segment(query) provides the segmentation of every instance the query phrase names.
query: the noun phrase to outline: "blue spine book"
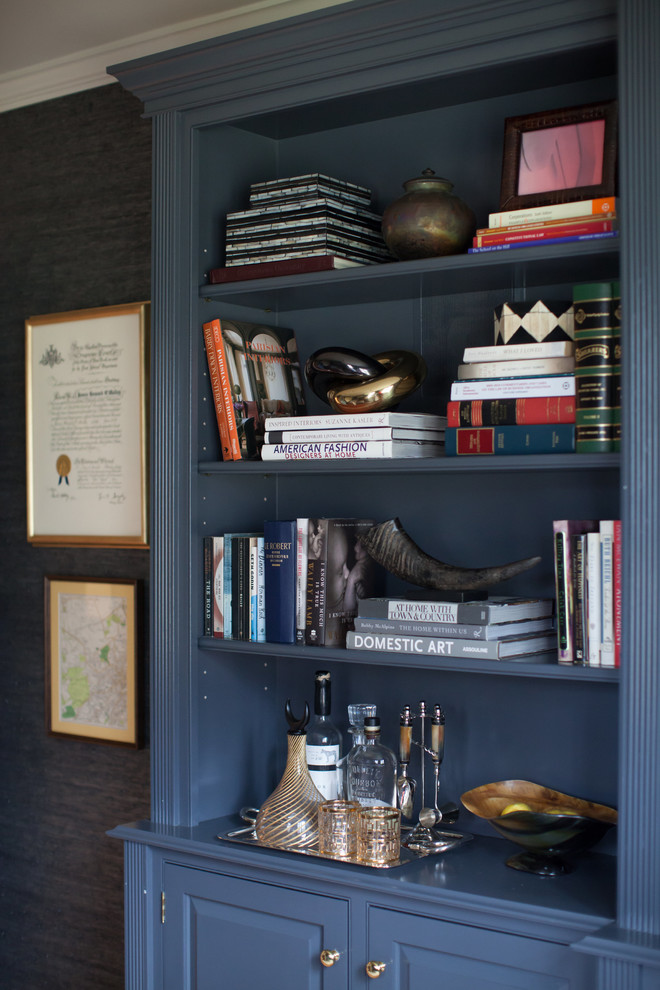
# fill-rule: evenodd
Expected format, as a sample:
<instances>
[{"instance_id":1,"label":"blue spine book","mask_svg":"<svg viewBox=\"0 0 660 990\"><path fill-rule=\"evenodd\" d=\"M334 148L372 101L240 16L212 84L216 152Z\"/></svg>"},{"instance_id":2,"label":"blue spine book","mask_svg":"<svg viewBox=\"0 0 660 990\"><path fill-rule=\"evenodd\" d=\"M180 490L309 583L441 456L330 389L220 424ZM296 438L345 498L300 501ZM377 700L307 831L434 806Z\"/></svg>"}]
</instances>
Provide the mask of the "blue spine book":
<instances>
[{"instance_id":1,"label":"blue spine book","mask_svg":"<svg viewBox=\"0 0 660 990\"><path fill-rule=\"evenodd\" d=\"M575 451L575 426L571 424L540 424L527 426L517 425L490 427L471 427L447 428L445 432L445 455L450 456L475 455L510 455L532 453L566 453Z\"/></svg>"},{"instance_id":2,"label":"blue spine book","mask_svg":"<svg viewBox=\"0 0 660 990\"><path fill-rule=\"evenodd\" d=\"M266 641L271 642L296 643L296 586L297 582L296 565L296 520L267 520L264 524L265 602L266 622Z\"/></svg>"}]
</instances>

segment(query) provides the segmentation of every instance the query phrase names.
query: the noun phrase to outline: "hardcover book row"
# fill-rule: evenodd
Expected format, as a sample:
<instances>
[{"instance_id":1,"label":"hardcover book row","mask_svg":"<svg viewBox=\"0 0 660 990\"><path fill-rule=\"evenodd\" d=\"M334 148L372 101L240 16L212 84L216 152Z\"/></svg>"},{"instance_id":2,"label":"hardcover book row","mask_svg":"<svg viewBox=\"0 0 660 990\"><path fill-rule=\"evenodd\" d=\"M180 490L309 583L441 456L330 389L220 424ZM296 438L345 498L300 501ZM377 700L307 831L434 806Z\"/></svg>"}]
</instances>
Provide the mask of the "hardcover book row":
<instances>
[{"instance_id":1,"label":"hardcover book row","mask_svg":"<svg viewBox=\"0 0 660 990\"><path fill-rule=\"evenodd\" d=\"M553 523L554 541L554 557L557 609L558 661L567 664L579 663L591 666L616 667L620 666L621 622L621 520L593 520L557 520Z\"/></svg>"},{"instance_id":2,"label":"hardcover book row","mask_svg":"<svg viewBox=\"0 0 660 990\"><path fill-rule=\"evenodd\" d=\"M230 533L204 539L204 631L206 635L259 642L299 643L314 646L343 647L357 611L358 599L375 594L381 570L367 553L357 537L373 525L373 520L333 518L300 518L293 520L266 520L261 533Z\"/></svg>"}]
</instances>

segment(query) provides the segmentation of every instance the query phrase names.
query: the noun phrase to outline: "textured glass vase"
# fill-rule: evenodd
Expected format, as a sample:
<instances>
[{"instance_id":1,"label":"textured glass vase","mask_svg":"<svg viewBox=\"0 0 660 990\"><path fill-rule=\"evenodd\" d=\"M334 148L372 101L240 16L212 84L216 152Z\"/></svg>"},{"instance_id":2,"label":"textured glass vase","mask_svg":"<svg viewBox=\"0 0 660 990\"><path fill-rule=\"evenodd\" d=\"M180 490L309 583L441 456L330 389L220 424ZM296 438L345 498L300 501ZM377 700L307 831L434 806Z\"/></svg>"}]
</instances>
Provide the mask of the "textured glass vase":
<instances>
[{"instance_id":1,"label":"textured glass vase","mask_svg":"<svg viewBox=\"0 0 660 990\"><path fill-rule=\"evenodd\" d=\"M288 753L285 771L278 785L262 806L257 816L255 829L258 841L273 847L291 849L308 849L318 845L318 806L324 799L314 784L309 774L306 759L306 736L304 728L300 728L288 732Z\"/></svg>"}]
</instances>

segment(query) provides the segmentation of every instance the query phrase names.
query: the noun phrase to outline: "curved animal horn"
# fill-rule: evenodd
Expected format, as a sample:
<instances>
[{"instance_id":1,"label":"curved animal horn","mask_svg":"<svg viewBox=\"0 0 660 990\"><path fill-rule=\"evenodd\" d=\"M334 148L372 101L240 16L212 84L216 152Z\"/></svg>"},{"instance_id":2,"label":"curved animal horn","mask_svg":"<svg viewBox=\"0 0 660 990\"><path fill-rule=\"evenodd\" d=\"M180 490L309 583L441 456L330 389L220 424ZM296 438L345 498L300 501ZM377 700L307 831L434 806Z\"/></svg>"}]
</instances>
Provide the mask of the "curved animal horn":
<instances>
[{"instance_id":1,"label":"curved animal horn","mask_svg":"<svg viewBox=\"0 0 660 990\"><path fill-rule=\"evenodd\" d=\"M415 585L434 590L482 590L521 573L538 564L542 557L536 556L498 566L478 569L460 568L435 559L421 550L403 528L398 518L393 518L371 528L359 536L360 541L373 559L394 575Z\"/></svg>"}]
</instances>

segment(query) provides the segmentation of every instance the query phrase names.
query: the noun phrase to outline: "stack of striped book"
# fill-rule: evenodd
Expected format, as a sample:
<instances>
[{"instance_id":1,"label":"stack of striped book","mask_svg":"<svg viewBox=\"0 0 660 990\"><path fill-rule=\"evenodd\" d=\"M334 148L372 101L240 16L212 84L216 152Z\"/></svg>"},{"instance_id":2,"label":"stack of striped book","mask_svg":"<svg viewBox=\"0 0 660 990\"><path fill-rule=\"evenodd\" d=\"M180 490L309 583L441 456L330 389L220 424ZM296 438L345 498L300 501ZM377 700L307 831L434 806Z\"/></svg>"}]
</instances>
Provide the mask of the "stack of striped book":
<instances>
[{"instance_id":1,"label":"stack of striped book","mask_svg":"<svg viewBox=\"0 0 660 990\"><path fill-rule=\"evenodd\" d=\"M506 211L489 214L488 227L478 229L475 234L472 248L468 249L468 253L479 253L505 250L542 244L557 244L606 239L618 236L618 226L615 197L608 197Z\"/></svg>"},{"instance_id":2,"label":"stack of striped book","mask_svg":"<svg viewBox=\"0 0 660 990\"><path fill-rule=\"evenodd\" d=\"M369 264L393 260L383 240L381 230L381 216L371 209L371 191L365 187L318 173L312 173L288 178L255 183L250 186L250 208L226 214L226 263L227 267L289 261L308 258L331 257L334 262L327 267L340 267L350 264Z\"/></svg>"}]
</instances>

